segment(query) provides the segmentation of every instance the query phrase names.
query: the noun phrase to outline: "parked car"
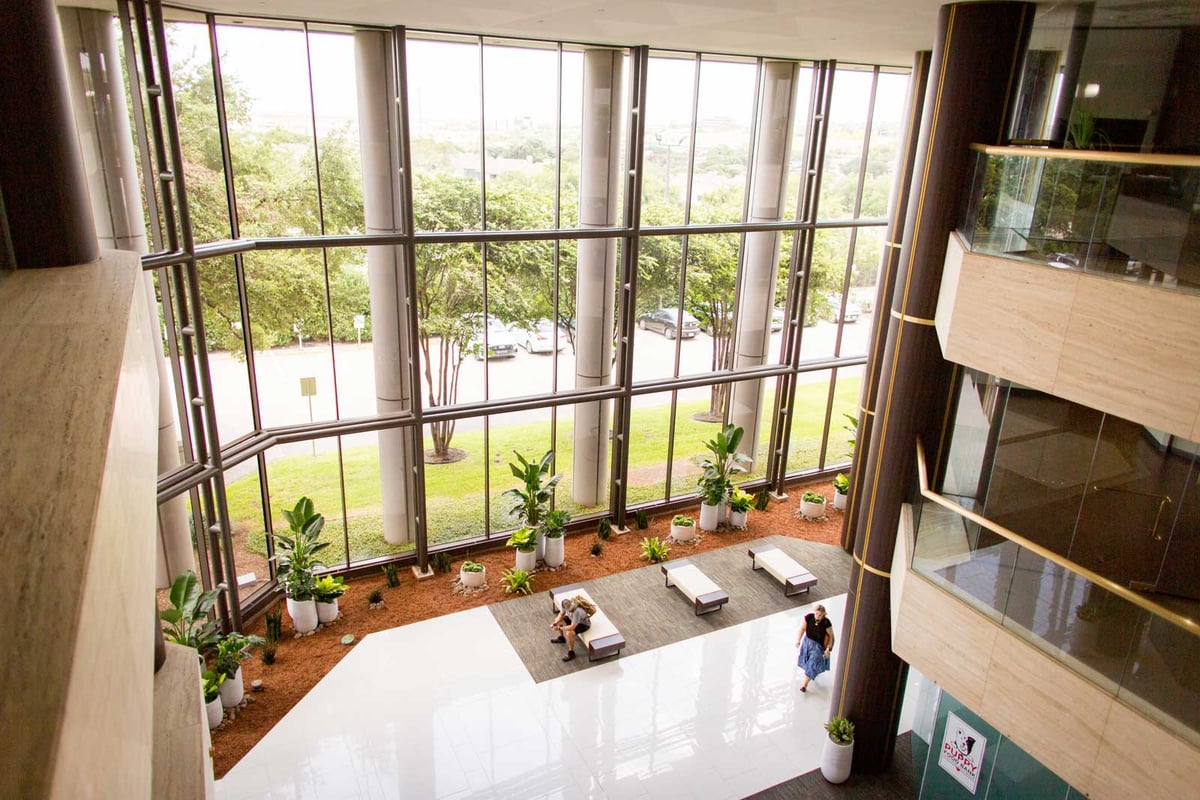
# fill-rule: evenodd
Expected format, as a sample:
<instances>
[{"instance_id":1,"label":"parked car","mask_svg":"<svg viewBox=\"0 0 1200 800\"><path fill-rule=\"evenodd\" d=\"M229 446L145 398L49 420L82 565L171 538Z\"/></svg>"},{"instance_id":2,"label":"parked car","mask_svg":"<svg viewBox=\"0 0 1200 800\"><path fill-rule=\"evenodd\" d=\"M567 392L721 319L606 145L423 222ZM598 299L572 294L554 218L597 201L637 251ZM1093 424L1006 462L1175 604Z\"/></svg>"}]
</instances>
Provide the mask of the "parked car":
<instances>
[{"instance_id":1,"label":"parked car","mask_svg":"<svg viewBox=\"0 0 1200 800\"><path fill-rule=\"evenodd\" d=\"M782 330L785 319L785 314L783 310L779 308L773 308L771 314L770 331L775 332Z\"/></svg>"},{"instance_id":2,"label":"parked car","mask_svg":"<svg viewBox=\"0 0 1200 800\"><path fill-rule=\"evenodd\" d=\"M515 357L517 353L517 339L507 325L490 315L487 320L486 350L487 358L508 358ZM468 344L468 349L478 361L484 360L484 340L483 331L479 330Z\"/></svg>"},{"instance_id":3,"label":"parked car","mask_svg":"<svg viewBox=\"0 0 1200 800\"><path fill-rule=\"evenodd\" d=\"M567 336L562 327L555 326L549 319L542 319L535 322L532 329L525 331L523 346L530 353L538 353L547 354L560 351L566 346Z\"/></svg>"},{"instance_id":4,"label":"parked car","mask_svg":"<svg viewBox=\"0 0 1200 800\"><path fill-rule=\"evenodd\" d=\"M653 330L661 333L668 339L674 339L678 336L686 339L693 338L700 332L700 325L696 318L686 311L682 312L682 324L680 328L680 314L679 309L671 308L662 308L651 313L642 315L638 320L639 327L643 330Z\"/></svg>"},{"instance_id":5,"label":"parked car","mask_svg":"<svg viewBox=\"0 0 1200 800\"><path fill-rule=\"evenodd\" d=\"M844 311L842 309L842 295L835 293L831 293L826 296L831 306L830 321L835 322L841 321L847 323L852 323L857 322L861 314L861 309L856 303L851 300L847 300ZM839 319L839 313L841 313L841 318Z\"/></svg>"}]
</instances>

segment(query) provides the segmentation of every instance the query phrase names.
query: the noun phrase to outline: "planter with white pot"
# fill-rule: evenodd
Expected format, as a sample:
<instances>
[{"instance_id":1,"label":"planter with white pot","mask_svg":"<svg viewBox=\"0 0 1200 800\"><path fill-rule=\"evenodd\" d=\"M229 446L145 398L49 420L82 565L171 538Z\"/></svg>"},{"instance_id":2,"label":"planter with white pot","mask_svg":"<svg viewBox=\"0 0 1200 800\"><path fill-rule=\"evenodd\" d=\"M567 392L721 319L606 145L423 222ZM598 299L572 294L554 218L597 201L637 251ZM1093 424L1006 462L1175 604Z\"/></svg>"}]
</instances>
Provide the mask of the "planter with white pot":
<instances>
[{"instance_id":1,"label":"planter with white pot","mask_svg":"<svg viewBox=\"0 0 1200 800\"><path fill-rule=\"evenodd\" d=\"M224 711L220 690L224 680L224 676L211 670L206 670L202 677L202 689L208 726L211 731L220 725L223 719Z\"/></svg>"},{"instance_id":2,"label":"planter with white pot","mask_svg":"<svg viewBox=\"0 0 1200 800\"><path fill-rule=\"evenodd\" d=\"M345 591L342 578L326 575L316 581L314 589L314 599L316 603L317 616L320 624L327 624L335 621L339 615L339 599Z\"/></svg>"},{"instance_id":3,"label":"planter with white pot","mask_svg":"<svg viewBox=\"0 0 1200 800\"><path fill-rule=\"evenodd\" d=\"M693 540L696 536L696 531L695 522L691 517L684 515L676 515L672 520L670 527L670 537L677 542L685 542Z\"/></svg>"},{"instance_id":4,"label":"planter with white pot","mask_svg":"<svg viewBox=\"0 0 1200 800\"><path fill-rule=\"evenodd\" d=\"M467 588L479 588L485 585L486 581L486 569L484 565L480 563L468 560L463 562L460 568L459 580L461 585Z\"/></svg>"},{"instance_id":5,"label":"planter with white pot","mask_svg":"<svg viewBox=\"0 0 1200 800\"><path fill-rule=\"evenodd\" d=\"M828 734L824 743L820 765L821 773L826 780L836 784L844 782L850 775L852 763L854 732L854 725L843 717L834 717L824 725Z\"/></svg>"},{"instance_id":6,"label":"planter with white pot","mask_svg":"<svg viewBox=\"0 0 1200 800\"><path fill-rule=\"evenodd\" d=\"M807 519L819 519L825 517L826 502L824 496L813 492L805 492L802 497L800 507L800 514Z\"/></svg>"},{"instance_id":7,"label":"planter with white pot","mask_svg":"<svg viewBox=\"0 0 1200 800\"><path fill-rule=\"evenodd\" d=\"M232 708L238 706L244 698L244 686L241 666L239 664L232 677L227 676L219 689L219 697L221 705L225 708Z\"/></svg>"},{"instance_id":8,"label":"planter with white pot","mask_svg":"<svg viewBox=\"0 0 1200 800\"><path fill-rule=\"evenodd\" d=\"M833 486L835 490L833 501L833 507L837 510L845 511L848 501L848 493L850 485L849 478L845 473L838 473L833 480Z\"/></svg>"},{"instance_id":9,"label":"planter with white pot","mask_svg":"<svg viewBox=\"0 0 1200 800\"><path fill-rule=\"evenodd\" d=\"M316 601L310 598L302 600L293 599L289 597L287 601L287 609L296 633L307 633L315 630L319 622L316 606Z\"/></svg>"}]
</instances>

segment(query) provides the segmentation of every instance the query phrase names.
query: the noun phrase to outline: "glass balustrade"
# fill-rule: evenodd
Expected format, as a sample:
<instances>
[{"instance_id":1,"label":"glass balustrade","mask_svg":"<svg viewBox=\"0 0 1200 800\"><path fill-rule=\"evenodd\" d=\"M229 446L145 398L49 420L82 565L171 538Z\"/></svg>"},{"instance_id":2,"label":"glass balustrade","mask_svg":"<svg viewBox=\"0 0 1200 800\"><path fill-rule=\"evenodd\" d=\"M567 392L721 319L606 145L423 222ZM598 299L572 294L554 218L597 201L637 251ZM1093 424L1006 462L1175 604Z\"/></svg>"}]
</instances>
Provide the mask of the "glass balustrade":
<instances>
[{"instance_id":1,"label":"glass balustrade","mask_svg":"<svg viewBox=\"0 0 1200 800\"><path fill-rule=\"evenodd\" d=\"M1194 741L1200 741L1200 627L1194 619L1195 602L1172 607L1125 588L965 508L960 500L928 489L923 452L918 444L918 469L921 485L914 507L915 543L911 569L1118 698Z\"/></svg>"},{"instance_id":2,"label":"glass balustrade","mask_svg":"<svg viewBox=\"0 0 1200 800\"><path fill-rule=\"evenodd\" d=\"M972 252L1026 260L1061 269L1079 270L1135 282L1200 292L1200 158L1194 156L974 146L972 188L959 230Z\"/></svg>"}]
</instances>

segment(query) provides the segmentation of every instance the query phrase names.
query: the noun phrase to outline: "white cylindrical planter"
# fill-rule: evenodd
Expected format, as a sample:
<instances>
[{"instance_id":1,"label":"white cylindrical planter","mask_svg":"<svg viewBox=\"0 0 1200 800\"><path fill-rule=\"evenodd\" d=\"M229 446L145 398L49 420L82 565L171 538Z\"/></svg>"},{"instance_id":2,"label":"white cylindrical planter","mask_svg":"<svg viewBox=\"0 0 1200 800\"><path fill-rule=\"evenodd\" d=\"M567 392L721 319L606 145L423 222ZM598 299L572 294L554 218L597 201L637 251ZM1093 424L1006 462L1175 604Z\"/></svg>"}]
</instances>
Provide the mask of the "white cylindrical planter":
<instances>
[{"instance_id":1,"label":"white cylindrical planter","mask_svg":"<svg viewBox=\"0 0 1200 800\"><path fill-rule=\"evenodd\" d=\"M516 549L515 568L528 572L532 572L536 570L536 563L537 555L536 550L522 551Z\"/></svg>"},{"instance_id":2,"label":"white cylindrical planter","mask_svg":"<svg viewBox=\"0 0 1200 800\"><path fill-rule=\"evenodd\" d=\"M539 537L540 541L544 539L545 545L545 551L543 561L547 567L557 568L563 564L565 560L565 541L563 536L556 537Z\"/></svg>"},{"instance_id":3,"label":"white cylindrical planter","mask_svg":"<svg viewBox=\"0 0 1200 800\"><path fill-rule=\"evenodd\" d=\"M835 742L827 736L824 745L820 767L823 777L828 781L835 784L844 782L850 775L852 762L853 744L840 744Z\"/></svg>"},{"instance_id":4,"label":"white cylindrical planter","mask_svg":"<svg viewBox=\"0 0 1200 800\"><path fill-rule=\"evenodd\" d=\"M825 502L818 503L802 500L800 506L801 515L810 519L816 519L825 516Z\"/></svg>"},{"instance_id":5,"label":"white cylindrical planter","mask_svg":"<svg viewBox=\"0 0 1200 800\"><path fill-rule=\"evenodd\" d=\"M833 507L838 510L845 511L847 504L848 495L845 493L835 492L833 500Z\"/></svg>"},{"instance_id":6,"label":"white cylindrical planter","mask_svg":"<svg viewBox=\"0 0 1200 800\"><path fill-rule=\"evenodd\" d=\"M728 522L730 511L728 500L723 500L717 507L717 518L718 528L719 526Z\"/></svg>"},{"instance_id":7,"label":"white cylindrical planter","mask_svg":"<svg viewBox=\"0 0 1200 800\"><path fill-rule=\"evenodd\" d=\"M219 696L206 703L206 710L208 726L210 730L214 729L220 725L223 719L223 706L221 697Z\"/></svg>"},{"instance_id":8,"label":"white cylindrical planter","mask_svg":"<svg viewBox=\"0 0 1200 800\"><path fill-rule=\"evenodd\" d=\"M741 530L747 527L749 510L745 511L730 511L730 527Z\"/></svg>"},{"instance_id":9,"label":"white cylindrical planter","mask_svg":"<svg viewBox=\"0 0 1200 800\"><path fill-rule=\"evenodd\" d=\"M242 671L240 664L234 675L225 679L219 687L221 705L226 708L231 708L240 704L244 697L244 689Z\"/></svg>"},{"instance_id":10,"label":"white cylindrical planter","mask_svg":"<svg viewBox=\"0 0 1200 800\"><path fill-rule=\"evenodd\" d=\"M319 623L324 624L332 622L336 620L339 614L339 604L336 598L329 602L316 602L316 610Z\"/></svg>"},{"instance_id":11,"label":"white cylindrical planter","mask_svg":"<svg viewBox=\"0 0 1200 800\"><path fill-rule=\"evenodd\" d=\"M713 531L717 530L719 522L719 506L702 503L700 507L700 511L698 523L701 530L708 531Z\"/></svg>"},{"instance_id":12,"label":"white cylindrical planter","mask_svg":"<svg viewBox=\"0 0 1200 800\"><path fill-rule=\"evenodd\" d=\"M682 542L690 541L695 538L696 532L695 525L691 525L683 526L672 523L670 527L670 535L675 541Z\"/></svg>"},{"instance_id":13,"label":"white cylindrical planter","mask_svg":"<svg viewBox=\"0 0 1200 800\"><path fill-rule=\"evenodd\" d=\"M311 599L307 600L296 600L287 598L287 609L296 633L307 633L316 629L318 623L318 619L315 601Z\"/></svg>"},{"instance_id":14,"label":"white cylindrical planter","mask_svg":"<svg viewBox=\"0 0 1200 800\"><path fill-rule=\"evenodd\" d=\"M477 572L469 572L465 571L460 568L460 575L459 579L462 586L470 588L478 588L483 586L486 581L486 567L483 571Z\"/></svg>"},{"instance_id":15,"label":"white cylindrical planter","mask_svg":"<svg viewBox=\"0 0 1200 800\"><path fill-rule=\"evenodd\" d=\"M536 561L545 561L546 545L546 536L539 530L537 533L536 541L535 558Z\"/></svg>"}]
</instances>

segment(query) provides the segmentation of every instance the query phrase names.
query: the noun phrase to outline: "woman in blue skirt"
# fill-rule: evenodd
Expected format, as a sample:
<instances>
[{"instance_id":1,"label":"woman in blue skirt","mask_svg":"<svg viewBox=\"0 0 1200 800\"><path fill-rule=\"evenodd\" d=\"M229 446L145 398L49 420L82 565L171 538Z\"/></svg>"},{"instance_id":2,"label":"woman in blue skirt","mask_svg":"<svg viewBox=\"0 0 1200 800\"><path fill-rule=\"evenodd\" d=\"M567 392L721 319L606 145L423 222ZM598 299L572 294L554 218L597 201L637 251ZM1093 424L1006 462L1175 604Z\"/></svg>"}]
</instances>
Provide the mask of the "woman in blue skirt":
<instances>
[{"instance_id":1,"label":"woman in blue skirt","mask_svg":"<svg viewBox=\"0 0 1200 800\"><path fill-rule=\"evenodd\" d=\"M813 613L807 614L798 635L797 645L800 649L797 665L805 672L805 679L800 691L805 693L810 682L829 668L829 661L834 641L831 621L826 616L826 611L823 605L817 605Z\"/></svg>"}]
</instances>

